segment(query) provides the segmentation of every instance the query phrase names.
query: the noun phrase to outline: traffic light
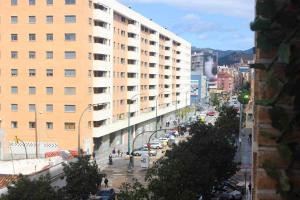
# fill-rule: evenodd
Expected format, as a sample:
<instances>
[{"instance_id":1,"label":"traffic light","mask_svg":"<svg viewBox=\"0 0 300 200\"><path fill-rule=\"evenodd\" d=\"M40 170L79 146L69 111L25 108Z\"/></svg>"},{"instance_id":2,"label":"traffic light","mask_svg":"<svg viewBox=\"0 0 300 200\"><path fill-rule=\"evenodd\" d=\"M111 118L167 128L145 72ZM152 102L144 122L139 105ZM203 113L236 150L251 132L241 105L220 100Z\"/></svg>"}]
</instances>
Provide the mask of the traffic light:
<instances>
[{"instance_id":1,"label":"traffic light","mask_svg":"<svg viewBox=\"0 0 300 200\"><path fill-rule=\"evenodd\" d=\"M248 90L243 90L238 97L238 101L242 104L248 104L250 98L250 94Z\"/></svg>"}]
</instances>

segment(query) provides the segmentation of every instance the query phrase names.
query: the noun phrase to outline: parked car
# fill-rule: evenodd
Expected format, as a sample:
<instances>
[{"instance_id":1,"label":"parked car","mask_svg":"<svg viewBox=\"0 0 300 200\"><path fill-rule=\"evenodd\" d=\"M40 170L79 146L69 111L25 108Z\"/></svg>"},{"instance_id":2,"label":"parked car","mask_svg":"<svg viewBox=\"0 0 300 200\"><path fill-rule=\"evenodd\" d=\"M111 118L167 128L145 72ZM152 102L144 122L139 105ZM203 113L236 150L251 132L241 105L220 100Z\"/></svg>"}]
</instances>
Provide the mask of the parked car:
<instances>
[{"instance_id":1,"label":"parked car","mask_svg":"<svg viewBox=\"0 0 300 200\"><path fill-rule=\"evenodd\" d=\"M158 139L163 146L167 146L167 144L169 140L168 138L162 137Z\"/></svg>"},{"instance_id":2,"label":"parked car","mask_svg":"<svg viewBox=\"0 0 300 200\"><path fill-rule=\"evenodd\" d=\"M151 142L148 144L144 144L144 147L148 148L148 145L150 145L150 148L153 149L162 149L163 147L161 143L159 142Z\"/></svg>"},{"instance_id":3,"label":"parked car","mask_svg":"<svg viewBox=\"0 0 300 200\"><path fill-rule=\"evenodd\" d=\"M215 111L210 111L206 113L208 114L206 115L210 116L214 116L215 115Z\"/></svg>"},{"instance_id":4,"label":"parked car","mask_svg":"<svg viewBox=\"0 0 300 200\"><path fill-rule=\"evenodd\" d=\"M148 148L142 147L137 149L136 148L133 152L133 155L136 156L140 156L145 153L148 153ZM157 155L157 151L156 150L152 150L151 148L150 152L150 156L156 156Z\"/></svg>"},{"instance_id":5,"label":"parked car","mask_svg":"<svg viewBox=\"0 0 300 200\"><path fill-rule=\"evenodd\" d=\"M104 189L100 190L97 192L96 199L103 200L115 200L116 196L116 194L114 190L115 189Z\"/></svg>"},{"instance_id":6,"label":"parked car","mask_svg":"<svg viewBox=\"0 0 300 200\"><path fill-rule=\"evenodd\" d=\"M229 187L225 186L221 188L218 188L214 193L214 197L218 198L220 200L242 200L242 196L243 197L241 192L237 190L235 190Z\"/></svg>"}]
</instances>

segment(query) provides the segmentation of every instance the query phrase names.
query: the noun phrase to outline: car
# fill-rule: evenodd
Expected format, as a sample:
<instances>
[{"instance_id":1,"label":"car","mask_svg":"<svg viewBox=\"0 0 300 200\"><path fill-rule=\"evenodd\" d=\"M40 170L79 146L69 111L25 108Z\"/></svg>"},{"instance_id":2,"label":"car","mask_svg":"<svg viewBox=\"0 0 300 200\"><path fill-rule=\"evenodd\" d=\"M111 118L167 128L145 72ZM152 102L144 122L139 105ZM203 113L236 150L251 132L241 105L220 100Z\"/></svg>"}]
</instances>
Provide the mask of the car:
<instances>
[{"instance_id":1,"label":"car","mask_svg":"<svg viewBox=\"0 0 300 200\"><path fill-rule=\"evenodd\" d=\"M163 146L167 146L167 144L169 140L169 138L163 137L162 137L158 139Z\"/></svg>"},{"instance_id":2,"label":"car","mask_svg":"<svg viewBox=\"0 0 300 200\"><path fill-rule=\"evenodd\" d=\"M114 190L115 189L102 189L98 191L96 195L96 199L105 200L115 200L116 196L116 194Z\"/></svg>"},{"instance_id":3,"label":"car","mask_svg":"<svg viewBox=\"0 0 300 200\"><path fill-rule=\"evenodd\" d=\"M137 149L136 149L132 152L134 156L140 156L145 153L148 154L148 148L142 147ZM157 151L155 150L150 150L150 156L155 156L157 155Z\"/></svg>"},{"instance_id":4,"label":"car","mask_svg":"<svg viewBox=\"0 0 300 200\"><path fill-rule=\"evenodd\" d=\"M235 190L229 187L225 186L221 188L218 188L215 192L214 190L214 194L213 196L218 198L220 200L242 200L243 196L241 192L237 190Z\"/></svg>"},{"instance_id":5,"label":"car","mask_svg":"<svg viewBox=\"0 0 300 200\"><path fill-rule=\"evenodd\" d=\"M144 147L147 148L148 146L149 144L150 146L150 148L153 149L162 149L163 147L161 143L159 142L151 142L147 144L144 144Z\"/></svg>"},{"instance_id":6,"label":"car","mask_svg":"<svg viewBox=\"0 0 300 200\"><path fill-rule=\"evenodd\" d=\"M215 115L215 111L210 111L206 113L208 114L206 115L210 116L214 116Z\"/></svg>"}]
</instances>

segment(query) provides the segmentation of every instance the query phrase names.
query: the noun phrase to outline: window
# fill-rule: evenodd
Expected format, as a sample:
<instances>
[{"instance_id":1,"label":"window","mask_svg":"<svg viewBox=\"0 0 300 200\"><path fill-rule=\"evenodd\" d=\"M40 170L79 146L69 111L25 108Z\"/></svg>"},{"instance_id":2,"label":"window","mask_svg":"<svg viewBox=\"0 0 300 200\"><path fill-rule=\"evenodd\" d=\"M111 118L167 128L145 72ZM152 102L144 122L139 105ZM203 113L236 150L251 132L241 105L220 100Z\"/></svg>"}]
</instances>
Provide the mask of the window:
<instances>
[{"instance_id":1,"label":"window","mask_svg":"<svg viewBox=\"0 0 300 200\"><path fill-rule=\"evenodd\" d=\"M11 94L18 94L18 87L16 86L12 86L11 89Z\"/></svg>"},{"instance_id":2,"label":"window","mask_svg":"<svg viewBox=\"0 0 300 200\"><path fill-rule=\"evenodd\" d=\"M46 69L46 76L48 77L52 77L53 75L53 69Z\"/></svg>"},{"instance_id":3,"label":"window","mask_svg":"<svg viewBox=\"0 0 300 200\"><path fill-rule=\"evenodd\" d=\"M65 0L65 4L68 5L72 5L76 3L76 0Z\"/></svg>"},{"instance_id":4,"label":"window","mask_svg":"<svg viewBox=\"0 0 300 200\"><path fill-rule=\"evenodd\" d=\"M17 41L18 39L18 34L11 34L11 41Z\"/></svg>"},{"instance_id":5,"label":"window","mask_svg":"<svg viewBox=\"0 0 300 200\"><path fill-rule=\"evenodd\" d=\"M46 23L48 24L52 24L53 22L53 16L46 16Z\"/></svg>"},{"instance_id":6,"label":"window","mask_svg":"<svg viewBox=\"0 0 300 200\"><path fill-rule=\"evenodd\" d=\"M29 76L32 76L30 77L35 76L36 76L36 70L34 69L29 69Z\"/></svg>"},{"instance_id":7,"label":"window","mask_svg":"<svg viewBox=\"0 0 300 200\"><path fill-rule=\"evenodd\" d=\"M53 59L53 51L46 51L46 59Z\"/></svg>"},{"instance_id":8,"label":"window","mask_svg":"<svg viewBox=\"0 0 300 200\"><path fill-rule=\"evenodd\" d=\"M34 104L29 104L29 112L35 112L36 110L36 105Z\"/></svg>"},{"instance_id":9,"label":"window","mask_svg":"<svg viewBox=\"0 0 300 200\"><path fill-rule=\"evenodd\" d=\"M34 16L29 16L28 20L29 24L35 24L36 22L36 17Z\"/></svg>"},{"instance_id":10,"label":"window","mask_svg":"<svg viewBox=\"0 0 300 200\"><path fill-rule=\"evenodd\" d=\"M65 130L75 130L75 123L73 122L65 122L64 125Z\"/></svg>"},{"instance_id":11,"label":"window","mask_svg":"<svg viewBox=\"0 0 300 200\"><path fill-rule=\"evenodd\" d=\"M11 69L11 76L16 77L18 74L18 69Z\"/></svg>"},{"instance_id":12,"label":"window","mask_svg":"<svg viewBox=\"0 0 300 200\"><path fill-rule=\"evenodd\" d=\"M36 1L35 3L35 0L29 0L29 5L35 5Z\"/></svg>"},{"instance_id":13,"label":"window","mask_svg":"<svg viewBox=\"0 0 300 200\"><path fill-rule=\"evenodd\" d=\"M53 0L46 0L46 4L49 5L53 5Z\"/></svg>"},{"instance_id":14,"label":"window","mask_svg":"<svg viewBox=\"0 0 300 200\"><path fill-rule=\"evenodd\" d=\"M11 51L11 58L13 59L17 59L18 57L18 52L16 51Z\"/></svg>"},{"instance_id":15,"label":"window","mask_svg":"<svg viewBox=\"0 0 300 200\"><path fill-rule=\"evenodd\" d=\"M11 128L18 128L18 122L16 121L11 121Z\"/></svg>"},{"instance_id":16,"label":"window","mask_svg":"<svg viewBox=\"0 0 300 200\"><path fill-rule=\"evenodd\" d=\"M47 33L46 36L46 41L53 41L53 34L51 33Z\"/></svg>"},{"instance_id":17,"label":"window","mask_svg":"<svg viewBox=\"0 0 300 200\"><path fill-rule=\"evenodd\" d=\"M53 122L46 122L46 128L49 129L53 129Z\"/></svg>"},{"instance_id":18,"label":"window","mask_svg":"<svg viewBox=\"0 0 300 200\"><path fill-rule=\"evenodd\" d=\"M76 70L74 69L65 69L64 72L65 77L75 77L76 75Z\"/></svg>"},{"instance_id":19,"label":"window","mask_svg":"<svg viewBox=\"0 0 300 200\"><path fill-rule=\"evenodd\" d=\"M76 88L74 87L65 87L64 90L64 94L67 95L76 95Z\"/></svg>"},{"instance_id":20,"label":"window","mask_svg":"<svg viewBox=\"0 0 300 200\"><path fill-rule=\"evenodd\" d=\"M52 95L53 93L53 87L46 87L46 94L48 95Z\"/></svg>"},{"instance_id":21,"label":"window","mask_svg":"<svg viewBox=\"0 0 300 200\"><path fill-rule=\"evenodd\" d=\"M65 33L65 40L68 41L75 41L76 39L76 34L74 33Z\"/></svg>"},{"instance_id":22,"label":"window","mask_svg":"<svg viewBox=\"0 0 300 200\"><path fill-rule=\"evenodd\" d=\"M76 23L76 16L74 15L65 15L65 23Z\"/></svg>"},{"instance_id":23,"label":"window","mask_svg":"<svg viewBox=\"0 0 300 200\"><path fill-rule=\"evenodd\" d=\"M13 112L17 112L18 110L18 104L11 104L11 111Z\"/></svg>"},{"instance_id":24,"label":"window","mask_svg":"<svg viewBox=\"0 0 300 200\"><path fill-rule=\"evenodd\" d=\"M65 59L75 59L76 57L76 52L74 51L65 51L64 54Z\"/></svg>"},{"instance_id":25,"label":"window","mask_svg":"<svg viewBox=\"0 0 300 200\"><path fill-rule=\"evenodd\" d=\"M29 122L29 128L31 129L36 128L36 123L34 122Z\"/></svg>"},{"instance_id":26,"label":"window","mask_svg":"<svg viewBox=\"0 0 300 200\"><path fill-rule=\"evenodd\" d=\"M69 113L70 112L75 112L76 110L76 106L74 105L64 105L64 111Z\"/></svg>"},{"instance_id":27,"label":"window","mask_svg":"<svg viewBox=\"0 0 300 200\"><path fill-rule=\"evenodd\" d=\"M11 0L11 5L17 5L18 4L18 0Z\"/></svg>"},{"instance_id":28,"label":"window","mask_svg":"<svg viewBox=\"0 0 300 200\"><path fill-rule=\"evenodd\" d=\"M29 94L34 95L32 94L36 94L36 87L30 86L29 89Z\"/></svg>"},{"instance_id":29,"label":"window","mask_svg":"<svg viewBox=\"0 0 300 200\"><path fill-rule=\"evenodd\" d=\"M46 112L53 112L53 104L46 104Z\"/></svg>"},{"instance_id":30,"label":"window","mask_svg":"<svg viewBox=\"0 0 300 200\"><path fill-rule=\"evenodd\" d=\"M29 41L35 41L36 39L36 34L30 33L29 36Z\"/></svg>"},{"instance_id":31,"label":"window","mask_svg":"<svg viewBox=\"0 0 300 200\"><path fill-rule=\"evenodd\" d=\"M11 16L11 24L17 24L18 22L18 17L16 16Z\"/></svg>"},{"instance_id":32,"label":"window","mask_svg":"<svg viewBox=\"0 0 300 200\"><path fill-rule=\"evenodd\" d=\"M36 52L34 51L29 51L29 56L28 54L29 58L30 59L35 59L36 57Z\"/></svg>"}]
</instances>

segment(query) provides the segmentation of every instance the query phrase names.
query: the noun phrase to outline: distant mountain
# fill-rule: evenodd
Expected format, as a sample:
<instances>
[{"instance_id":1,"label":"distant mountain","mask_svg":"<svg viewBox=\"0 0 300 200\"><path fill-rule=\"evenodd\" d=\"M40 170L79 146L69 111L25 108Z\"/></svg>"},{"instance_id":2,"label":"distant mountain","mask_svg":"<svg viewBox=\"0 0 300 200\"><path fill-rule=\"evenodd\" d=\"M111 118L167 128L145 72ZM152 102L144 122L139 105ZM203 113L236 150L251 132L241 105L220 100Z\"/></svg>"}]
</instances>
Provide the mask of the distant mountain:
<instances>
[{"instance_id":1,"label":"distant mountain","mask_svg":"<svg viewBox=\"0 0 300 200\"><path fill-rule=\"evenodd\" d=\"M192 47L192 54L193 52L206 51L210 51L217 52L218 54L218 64L221 65L230 65L234 64L239 63L241 59L248 61L253 59L253 54L254 48L249 49L244 51L242 50L216 50L209 48L202 48Z\"/></svg>"}]
</instances>

